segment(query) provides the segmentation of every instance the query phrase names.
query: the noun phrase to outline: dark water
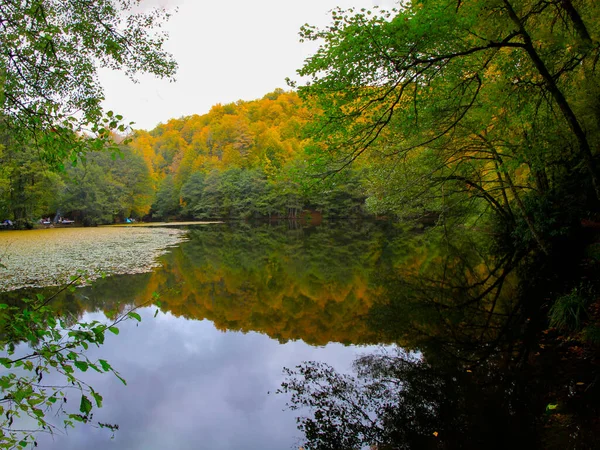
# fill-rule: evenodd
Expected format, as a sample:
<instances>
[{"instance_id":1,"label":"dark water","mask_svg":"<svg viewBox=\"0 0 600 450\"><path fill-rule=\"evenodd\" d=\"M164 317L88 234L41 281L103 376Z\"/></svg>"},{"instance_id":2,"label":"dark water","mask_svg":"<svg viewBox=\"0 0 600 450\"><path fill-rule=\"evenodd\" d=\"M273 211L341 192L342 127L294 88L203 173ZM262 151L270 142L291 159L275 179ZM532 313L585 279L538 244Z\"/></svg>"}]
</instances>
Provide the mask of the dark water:
<instances>
[{"instance_id":1,"label":"dark water","mask_svg":"<svg viewBox=\"0 0 600 450\"><path fill-rule=\"evenodd\" d=\"M561 353L547 351L535 332L538 320L524 304L514 257L494 255L486 235L461 228L424 230L383 223L340 223L309 227L288 223L217 225L189 227L189 240L160 258L163 266L148 274L110 277L54 299L56 309L87 321L128 305L145 305L158 292L161 312L154 318L155 306L141 308L142 323L128 322L99 349L90 349L89 358L106 358L129 383L126 387L110 375L89 375L88 382L104 396L104 407L96 412L93 420L121 426L111 441L109 432L81 426L64 436L39 436L40 448L191 449L298 449L304 434L296 429L296 416L312 417L309 410L291 411L285 407L295 393L292 405L309 406L336 425L337 435L309 421L301 422L308 437L323 444L312 448L358 448L377 441L385 448L595 448L596 410L588 407L589 417L562 409L559 414L546 414L547 404L568 404L582 397L595 398L594 372L567 375L556 369ZM307 361L318 361L332 366L338 372L324 371L308 363L310 381L294 385L299 374L283 375L283 367L293 368ZM286 394L273 394L283 382L291 383ZM342 378L353 371L354 362L361 378Z\"/></svg>"}]
</instances>

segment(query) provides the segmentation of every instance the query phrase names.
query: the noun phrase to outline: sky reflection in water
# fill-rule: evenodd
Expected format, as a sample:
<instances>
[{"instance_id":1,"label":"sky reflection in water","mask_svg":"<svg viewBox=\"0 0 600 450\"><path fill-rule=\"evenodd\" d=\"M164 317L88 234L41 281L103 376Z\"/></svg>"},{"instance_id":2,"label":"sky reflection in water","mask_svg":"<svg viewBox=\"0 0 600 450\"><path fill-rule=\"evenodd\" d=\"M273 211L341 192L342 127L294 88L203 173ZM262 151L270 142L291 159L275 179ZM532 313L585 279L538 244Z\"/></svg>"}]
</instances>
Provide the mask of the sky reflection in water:
<instances>
[{"instance_id":1,"label":"sky reflection in water","mask_svg":"<svg viewBox=\"0 0 600 450\"><path fill-rule=\"evenodd\" d=\"M104 407L96 411L94 419L101 422L117 423L120 427L112 441L108 431L82 426L70 431L68 436L40 436L39 446L45 449L166 449L240 449L244 448L279 449L293 448L300 434L295 426L294 413L285 410L285 397L273 394L282 380L282 368L294 366L305 360L323 360L343 371L348 371L354 358L370 348L329 344L324 347L313 347L299 341L282 344L263 334L218 331L210 321L193 321L162 313L153 319L154 309L141 310L142 320L138 327L132 320L122 324L119 336L108 336L103 348L89 350L90 359L101 357L108 359L127 381L127 387L113 376L87 373L86 379L104 398ZM104 319L102 314L86 314L83 320ZM78 399L71 398L71 407L78 407Z\"/></svg>"}]
</instances>

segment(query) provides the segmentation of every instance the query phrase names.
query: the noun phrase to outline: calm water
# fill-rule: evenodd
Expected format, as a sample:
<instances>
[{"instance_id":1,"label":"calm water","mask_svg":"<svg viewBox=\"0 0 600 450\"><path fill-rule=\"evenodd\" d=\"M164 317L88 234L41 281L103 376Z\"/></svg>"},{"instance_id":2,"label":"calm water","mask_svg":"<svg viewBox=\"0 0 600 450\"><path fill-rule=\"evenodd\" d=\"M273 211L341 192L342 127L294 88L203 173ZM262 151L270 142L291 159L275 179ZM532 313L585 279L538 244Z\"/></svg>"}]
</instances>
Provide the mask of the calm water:
<instances>
[{"instance_id":1,"label":"calm water","mask_svg":"<svg viewBox=\"0 0 600 450\"><path fill-rule=\"evenodd\" d=\"M105 448L126 449L240 449L245 448L276 449L297 448L301 433L296 429L295 414L285 408L287 397L272 393L281 385L283 367L293 367L307 360L325 361L343 372L349 372L353 361L359 355L373 350L380 338L367 324L366 315L381 293L381 288L373 279L383 261L390 258L384 254L386 231L378 224L356 224L302 228L295 224L271 225L215 225L188 227L188 239L159 258L161 266L146 274L112 276L56 298L55 307L85 320L104 319L104 313L121 305L146 303L155 291L160 294L162 312L154 319L155 307L141 309L142 323L124 322L118 336L109 335L102 349L90 349L89 358L106 358L129 383L125 387L114 376L85 373L85 379L104 396L104 406L95 412L94 421L120 424L120 429L111 440L109 431L80 426L64 436L40 436L39 447L53 449ZM73 398L71 407L77 411L79 399Z\"/></svg>"},{"instance_id":2,"label":"calm water","mask_svg":"<svg viewBox=\"0 0 600 450\"><path fill-rule=\"evenodd\" d=\"M239 223L187 227L187 239L159 257L160 266L147 273L112 276L53 299L54 308L84 320L104 318L105 313L132 305L141 306L142 323L124 322L118 336L109 335L102 349L90 349L89 358L106 358L128 382L128 387L112 376L86 373L86 380L104 396L104 407L95 412L94 421L116 423L121 427L112 440L108 431L81 426L64 436L39 436L41 449L108 449L297 449L303 434L296 429L296 417L311 414L286 409L289 394L273 394L285 379L282 370L313 361L328 363L341 373L351 373L358 356L363 378L350 391L370 418L381 420L377 442L403 442L406 448L504 448L516 446L531 448L595 448L599 397L596 368L586 366L571 373L566 366L569 351L558 349L552 337L539 333L544 323L544 310L533 311L532 306L543 304L545 286L517 283L518 261L513 255L493 256L486 235L457 226L424 230L382 223L339 223L306 228L295 223L254 225ZM306 400L322 412L329 408L318 402L333 400L340 408L332 417L344 436L361 435L365 420L344 394L318 395L320 379L304 386L317 395ZM381 347L407 349L413 356L374 357ZM154 318L156 306L144 307L156 292L160 296L160 313ZM545 414L547 404L561 404L557 413ZM20 298L25 292L3 293L4 299ZM77 413L79 396L67 404ZM337 376L327 379L325 385L341 380ZM128 247L128 256L135 260L135 251Z\"/></svg>"}]
</instances>

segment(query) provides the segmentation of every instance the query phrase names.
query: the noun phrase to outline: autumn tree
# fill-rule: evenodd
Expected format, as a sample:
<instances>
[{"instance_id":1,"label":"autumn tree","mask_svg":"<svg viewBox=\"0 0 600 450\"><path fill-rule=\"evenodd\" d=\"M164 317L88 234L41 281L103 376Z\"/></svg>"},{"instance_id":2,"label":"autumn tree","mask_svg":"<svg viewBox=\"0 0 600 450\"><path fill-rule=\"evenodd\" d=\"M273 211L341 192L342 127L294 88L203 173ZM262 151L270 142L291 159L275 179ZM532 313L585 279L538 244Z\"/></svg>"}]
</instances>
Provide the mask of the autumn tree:
<instances>
[{"instance_id":1,"label":"autumn tree","mask_svg":"<svg viewBox=\"0 0 600 450\"><path fill-rule=\"evenodd\" d=\"M322 45L297 73L310 81L299 89L302 97L316 102L322 113L313 126L314 137L326 145L313 159L323 174L339 171L367 153L377 162L383 179L375 176L375 188L386 192L412 191L408 198L426 202L456 193L468 199L479 198L505 221L522 220L539 247L546 248L539 224L527 206L525 196L545 196L561 183L577 180L587 197L600 199L600 187L595 159L598 142L598 97L596 64L600 50L597 23L600 12L597 2L512 0L466 1L428 0L424 2L410 1L395 11L333 10L331 25L322 29L306 26L301 31L302 39L318 41ZM387 183L390 178L402 184Z\"/></svg>"}]
</instances>

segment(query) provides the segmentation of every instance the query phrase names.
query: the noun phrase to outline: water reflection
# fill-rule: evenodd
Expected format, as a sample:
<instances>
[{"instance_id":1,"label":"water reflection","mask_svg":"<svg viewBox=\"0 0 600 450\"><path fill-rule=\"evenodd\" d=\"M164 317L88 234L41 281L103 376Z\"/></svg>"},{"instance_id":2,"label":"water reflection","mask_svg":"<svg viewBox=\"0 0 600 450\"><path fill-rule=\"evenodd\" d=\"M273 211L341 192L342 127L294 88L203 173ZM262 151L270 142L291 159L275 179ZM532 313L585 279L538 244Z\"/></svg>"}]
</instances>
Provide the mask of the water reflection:
<instances>
[{"instance_id":1,"label":"water reflection","mask_svg":"<svg viewBox=\"0 0 600 450\"><path fill-rule=\"evenodd\" d=\"M477 358L477 352L483 348L496 348L510 329L509 325L520 306L516 300L515 257L496 258L481 250L480 235L461 228L442 232L438 229L413 230L385 223L341 223L304 228L269 224L251 225L242 223L232 225L216 224L188 229L188 240L160 258L161 267L151 273L110 277L95 282L92 286L65 293L52 302L59 311L78 315L85 311L115 311L127 304L142 305L158 297L162 310L175 316L198 320L209 319L220 330L263 333L282 342L300 339L310 344L323 345L329 342L352 344L397 343L405 348L423 351L432 346L466 358ZM473 344L471 357L465 354L469 342Z\"/></svg>"},{"instance_id":2,"label":"water reflection","mask_svg":"<svg viewBox=\"0 0 600 450\"><path fill-rule=\"evenodd\" d=\"M355 361L358 377L352 380L326 367L309 363L289 375L287 393L293 395L291 406L311 406L322 413L320 422L310 415L301 422L306 437L324 444L313 448L355 448L376 442L381 448L504 448L510 445L559 445L587 434L581 427L561 424L560 438L550 438L544 427L558 416L543 417L545 406L557 396L582 397L563 379L553 379L546 362L536 360L535 317L528 315L541 304L518 284L519 255L492 252L487 237L459 226L421 230L380 223L348 223L305 228L265 224L213 225L189 229L190 239L161 258L162 267L149 274L110 277L56 299L56 308L79 316L85 311L111 312L131 303L142 305L159 292L163 315L153 321L148 311L139 329L127 331L104 347L108 358L131 383L125 390L100 378L92 382L97 389L111 393L96 420L115 421L131 431L117 433L118 448L290 448L295 435L292 411L280 412L288 398L265 396L282 382L281 367L293 367L305 360L323 361L345 372L360 350L339 344L393 343L420 356L408 359L406 352L380 358L371 354ZM82 440L61 441L60 448L78 448ZM354 404L348 409L348 398L359 402L364 411L358 415ZM596 387L585 394L595 399L599 391ZM321 428L328 423L338 424L333 428ZM105 435L98 442L104 449ZM175 434L180 442L169 441Z\"/></svg>"},{"instance_id":3,"label":"water reflection","mask_svg":"<svg viewBox=\"0 0 600 450\"><path fill-rule=\"evenodd\" d=\"M110 277L96 282L93 286L68 293L56 302L56 307L64 311L87 310L109 311L124 303L141 304L152 299L155 292L160 294L161 309L178 317L212 321L218 329L244 332L258 331L282 342L299 339L318 346L334 342L361 344L381 341L378 330L371 328L366 320L370 309L382 293L382 286L374 281L379 266L393 264L383 252L390 235L407 235L405 230L389 229L382 225L366 223L291 229L286 225L213 225L189 229L189 239L160 259L162 267L149 274Z\"/></svg>"},{"instance_id":4,"label":"water reflection","mask_svg":"<svg viewBox=\"0 0 600 450\"><path fill-rule=\"evenodd\" d=\"M143 320L138 326L133 322L123 323L119 336L107 336L107 341L102 348L90 348L89 358L107 358L128 382L124 387L115 377L87 372L84 377L104 398L104 406L95 412L93 420L119 424L120 428L111 442L109 432L84 426L69 431L68 435L39 436L39 448L50 449L170 449L231 449L254 448L278 450L292 448L301 435L296 429L293 413L284 410L285 399L267 393L276 390L282 380L282 367L295 365L310 359L327 360L342 371L348 370L354 357L368 349L333 344L317 348L297 341L283 345L259 333L220 332L208 321L193 321L166 314L153 318L153 309L143 309L141 313ZM73 398L68 403L76 412L79 399ZM83 320L100 318L97 313L84 315Z\"/></svg>"}]
</instances>

